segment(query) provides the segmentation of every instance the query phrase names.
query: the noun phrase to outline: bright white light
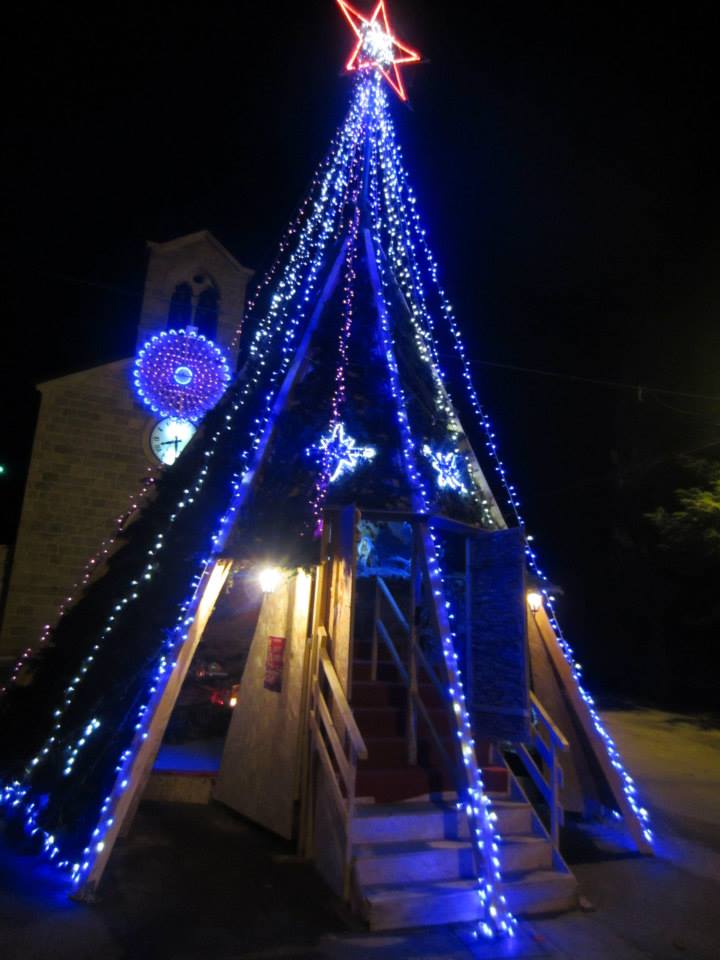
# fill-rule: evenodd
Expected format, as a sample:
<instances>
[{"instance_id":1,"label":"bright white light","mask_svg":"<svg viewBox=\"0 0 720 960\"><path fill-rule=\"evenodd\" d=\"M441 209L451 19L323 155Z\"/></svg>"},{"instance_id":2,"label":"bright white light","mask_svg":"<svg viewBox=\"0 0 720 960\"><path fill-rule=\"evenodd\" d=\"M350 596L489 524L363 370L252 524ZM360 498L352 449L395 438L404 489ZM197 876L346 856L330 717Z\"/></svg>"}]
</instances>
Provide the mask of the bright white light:
<instances>
[{"instance_id":1,"label":"bright white light","mask_svg":"<svg viewBox=\"0 0 720 960\"><path fill-rule=\"evenodd\" d=\"M532 613L537 613L543 607L543 598L542 594L536 591L528 591L527 596L527 601Z\"/></svg>"},{"instance_id":2,"label":"bright white light","mask_svg":"<svg viewBox=\"0 0 720 960\"><path fill-rule=\"evenodd\" d=\"M268 594L272 594L280 583L282 578L282 571L276 567L267 567L260 571L258 578L263 593Z\"/></svg>"},{"instance_id":3,"label":"bright white light","mask_svg":"<svg viewBox=\"0 0 720 960\"><path fill-rule=\"evenodd\" d=\"M184 386L190 384L193 379L193 371L188 366L182 365L175 370L174 377L175 380L179 385Z\"/></svg>"},{"instance_id":4,"label":"bright white light","mask_svg":"<svg viewBox=\"0 0 720 960\"><path fill-rule=\"evenodd\" d=\"M362 49L364 54L375 63L386 68L392 64L394 59L393 52L394 43L393 38L384 31L378 22L373 22L366 25Z\"/></svg>"}]
</instances>

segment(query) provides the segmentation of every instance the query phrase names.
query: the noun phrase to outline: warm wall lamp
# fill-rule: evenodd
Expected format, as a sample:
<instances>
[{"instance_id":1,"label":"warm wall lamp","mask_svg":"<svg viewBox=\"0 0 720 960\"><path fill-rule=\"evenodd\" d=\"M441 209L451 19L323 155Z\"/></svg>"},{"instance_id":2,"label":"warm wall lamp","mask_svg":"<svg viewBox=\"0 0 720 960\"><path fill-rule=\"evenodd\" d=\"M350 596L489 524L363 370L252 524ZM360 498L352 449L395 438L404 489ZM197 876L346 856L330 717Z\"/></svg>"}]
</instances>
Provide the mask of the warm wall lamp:
<instances>
[{"instance_id":1,"label":"warm wall lamp","mask_svg":"<svg viewBox=\"0 0 720 960\"><path fill-rule=\"evenodd\" d=\"M272 594L280 583L283 575L281 569L277 567L265 567L259 572L258 579L263 593L268 594Z\"/></svg>"},{"instance_id":2,"label":"warm wall lamp","mask_svg":"<svg viewBox=\"0 0 720 960\"><path fill-rule=\"evenodd\" d=\"M537 614L543 606L543 597L541 593L534 590L527 591L527 601L530 609L533 614Z\"/></svg>"}]
</instances>

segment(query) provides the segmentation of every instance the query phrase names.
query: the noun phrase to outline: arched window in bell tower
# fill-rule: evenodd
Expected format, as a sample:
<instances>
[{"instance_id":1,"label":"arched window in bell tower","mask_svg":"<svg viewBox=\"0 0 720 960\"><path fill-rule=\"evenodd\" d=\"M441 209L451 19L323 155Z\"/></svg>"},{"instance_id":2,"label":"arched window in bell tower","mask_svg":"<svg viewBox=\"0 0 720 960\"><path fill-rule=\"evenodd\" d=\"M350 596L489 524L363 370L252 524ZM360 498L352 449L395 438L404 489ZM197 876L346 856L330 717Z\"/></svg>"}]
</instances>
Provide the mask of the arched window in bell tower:
<instances>
[{"instance_id":1,"label":"arched window in bell tower","mask_svg":"<svg viewBox=\"0 0 720 960\"><path fill-rule=\"evenodd\" d=\"M204 335L210 339L215 339L217 335L219 307L219 299L217 290L213 287L208 287L198 295L195 316L195 325L198 329L199 333Z\"/></svg>"},{"instance_id":2,"label":"arched window in bell tower","mask_svg":"<svg viewBox=\"0 0 720 960\"><path fill-rule=\"evenodd\" d=\"M177 285L171 298L168 313L167 329L181 329L192 323L193 294L191 285L188 283L182 283Z\"/></svg>"}]
</instances>

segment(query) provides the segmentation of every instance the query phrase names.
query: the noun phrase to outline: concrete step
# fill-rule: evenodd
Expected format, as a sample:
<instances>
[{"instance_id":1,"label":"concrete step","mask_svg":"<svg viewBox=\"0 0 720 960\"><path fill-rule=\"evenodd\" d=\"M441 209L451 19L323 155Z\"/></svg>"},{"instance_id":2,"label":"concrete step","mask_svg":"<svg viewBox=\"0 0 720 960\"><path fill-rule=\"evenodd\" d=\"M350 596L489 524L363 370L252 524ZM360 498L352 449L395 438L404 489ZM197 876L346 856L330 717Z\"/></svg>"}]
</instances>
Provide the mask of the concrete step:
<instances>
[{"instance_id":1,"label":"concrete step","mask_svg":"<svg viewBox=\"0 0 720 960\"><path fill-rule=\"evenodd\" d=\"M469 840L434 839L430 840L357 844L353 850L356 877L361 887L382 883L395 884L474 877L475 871L473 852ZM500 846L501 871L512 873L552 868L552 846L546 838L532 835L517 835L502 839Z\"/></svg>"},{"instance_id":2,"label":"concrete step","mask_svg":"<svg viewBox=\"0 0 720 960\"><path fill-rule=\"evenodd\" d=\"M352 841L358 843L371 843L376 842L467 838L469 834L467 818L454 804L428 801L409 802L395 804L362 804L357 807L352 830ZM528 834L532 832L533 814L531 804L501 799L491 794L492 808L498 817L498 832L503 836L518 834Z\"/></svg>"},{"instance_id":3,"label":"concrete step","mask_svg":"<svg viewBox=\"0 0 720 960\"><path fill-rule=\"evenodd\" d=\"M469 879L451 879L404 884L376 884L365 887L362 891L361 912L372 930L389 930L420 926L467 922L480 919L481 913L478 901L476 881ZM519 917L558 912L574 908L577 898L577 882L570 873L546 870L506 875L499 889L507 899L508 908Z\"/></svg>"}]
</instances>

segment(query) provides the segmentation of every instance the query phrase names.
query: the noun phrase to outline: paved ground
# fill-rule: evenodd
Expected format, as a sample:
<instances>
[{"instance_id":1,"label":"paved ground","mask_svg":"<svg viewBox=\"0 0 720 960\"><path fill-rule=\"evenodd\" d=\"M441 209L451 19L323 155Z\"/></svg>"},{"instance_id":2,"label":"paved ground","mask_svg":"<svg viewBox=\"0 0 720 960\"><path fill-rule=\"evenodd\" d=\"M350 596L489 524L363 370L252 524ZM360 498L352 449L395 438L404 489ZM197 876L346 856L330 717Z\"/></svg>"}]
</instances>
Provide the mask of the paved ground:
<instances>
[{"instance_id":1,"label":"paved ground","mask_svg":"<svg viewBox=\"0 0 720 960\"><path fill-rule=\"evenodd\" d=\"M466 930L424 930L401 935L368 935L347 916L342 905L329 895L308 865L295 861L288 845L219 808L145 804L131 838L115 855L104 886L102 902L91 908L71 904L53 874L0 851L0 960L244 960L485 960L506 956L561 958L567 960L716 960L720 955L720 730L652 710L608 714L609 723L648 802L661 837L658 857L651 861L631 854L618 827L575 830L570 838L571 858L586 900L594 909L527 923L514 947L468 944Z\"/></svg>"}]
</instances>

